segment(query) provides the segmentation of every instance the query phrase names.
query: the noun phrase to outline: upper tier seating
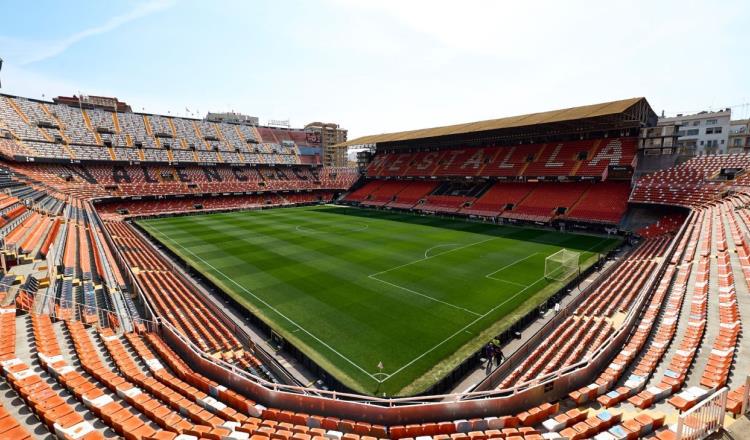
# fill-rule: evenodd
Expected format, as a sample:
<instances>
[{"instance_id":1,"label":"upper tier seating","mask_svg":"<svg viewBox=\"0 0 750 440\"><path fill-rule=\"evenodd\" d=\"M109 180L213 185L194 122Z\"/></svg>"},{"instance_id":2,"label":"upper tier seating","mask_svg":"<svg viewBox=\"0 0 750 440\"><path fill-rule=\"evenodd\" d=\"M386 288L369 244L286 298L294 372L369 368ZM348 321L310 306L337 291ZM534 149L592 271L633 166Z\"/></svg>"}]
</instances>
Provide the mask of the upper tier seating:
<instances>
[{"instance_id":1,"label":"upper tier seating","mask_svg":"<svg viewBox=\"0 0 750 440\"><path fill-rule=\"evenodd\" d=\"M369 165L366 172L368 177L405 176L505 176L509 177L568 176L603 177L609 165L618 165L629 166L634 165L636 150L636 140L632 138L617 138L510 146L457 148L435 151L378 153Z\"/></svg>"},{"instance_id":2,"label":"upper tier seating","mask_svg":"<svg viewBox=\"0 0 750 440\"><path fill-rule=\"evenodd\" d=\"M183 162L248 164L302 164L296 142L306 142L305 130L287 130L262 127L262 131L276 134L261 141L254 128L246 125L213 122L161 115L151 115L127 112L115 112L99 109L82 109L78 107L0 95L0 130L11 132L12 140L6 140L6 146L0 150L9 156L16 156L97 161L119 160L124 161Z\"/></svg>"},{"instance_id":3,"label":"upper tier seating","mask_svg":"<svg viewBox=\"0 0 750 440\"><path fill-rule=\"evenodd\" d=\"M296 145L308 145L307 135L305 131L301 129L292 129L273 127L257 127L257 131L260 136L259 141L265 143L281 145L281 144L290 142Z\"/></svg>"},{"instance_id":4,"label":"upper tier seating","mask_svg":"<svg viewBox=\"0 0 750 440\"><path fill-rule=\"evenodd\" d=\"M750 169L750 154L741 154L700 156L692 158L676 167L658 171L643 176L637 181L631 197L631 202L687 206L699 206L719 198L721 193L727 188L734 185L744 186L748 179L748 173L741 174L736 181L723 181L718 178L720 171L724 168L737 168L745 170Z\"/></svg>"}]
</instances>

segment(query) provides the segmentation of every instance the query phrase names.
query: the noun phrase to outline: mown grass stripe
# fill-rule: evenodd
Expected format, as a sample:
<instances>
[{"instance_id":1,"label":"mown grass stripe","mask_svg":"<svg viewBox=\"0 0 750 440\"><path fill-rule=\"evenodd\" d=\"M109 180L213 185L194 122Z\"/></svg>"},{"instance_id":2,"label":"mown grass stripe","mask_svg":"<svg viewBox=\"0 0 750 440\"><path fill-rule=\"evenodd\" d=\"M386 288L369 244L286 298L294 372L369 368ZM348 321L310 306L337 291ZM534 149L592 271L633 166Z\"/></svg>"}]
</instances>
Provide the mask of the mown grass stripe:
<instances>
[{"instance_id":1,"label":"mown grass stripe","mask_svg":"<svg viewBox=\"0 0 750 440\"><path fill-rule=\"evenodd\" d=\"M589 235L562 234L552 231L511 227L330 206L214 214L146 220L138 223L158 237L157 230L164 234L161 241L272 326L277 331L349 387L361 392L412 393L423 389L482 344L490 331L499 331L519 313L554 292L555 285L535 281L542 275L544 257L564 247L583 252L593 246L594 251L612 246L617 241ZM513 265L496 273L506 282L489 279L484 276L509 264ZM374 377L379 361L385 363L384 376ZM351 225L368 225L359 232ZM274 310L291 319L284 320Z\"/></svg>"}]
</instances>

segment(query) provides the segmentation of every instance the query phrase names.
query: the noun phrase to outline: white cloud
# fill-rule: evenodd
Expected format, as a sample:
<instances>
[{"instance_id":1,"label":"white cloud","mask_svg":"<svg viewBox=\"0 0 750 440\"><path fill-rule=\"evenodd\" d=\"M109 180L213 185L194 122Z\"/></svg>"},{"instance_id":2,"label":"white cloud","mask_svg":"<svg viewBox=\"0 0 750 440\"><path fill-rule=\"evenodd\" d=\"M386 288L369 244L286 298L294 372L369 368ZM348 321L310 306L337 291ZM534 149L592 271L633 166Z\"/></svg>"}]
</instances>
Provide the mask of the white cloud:
<instances>
[{"instance_id":1,"label":"white cloud","mask_svg":"<svg viewBox=\"0 0 750 440\"><path fill-rule=\"evenodd\" d=\"M74 33L61 39L53 40L24 40L0 36L0 46L6 51L8 60L20 66L24 66L55 57L63 53L69 48L83 40L112 31L128 23L138 19L169 8L175 4L175 0L154 0L139 4L131 10L123 14L112 17L100 24Z\"/></svg>"},{"instance_id":2,"label":"white cloud","mask_svg":"<svg viewBox=\"0 0 750 440\"><path fill-rule=\"evenodd\" d=\"M750 92L744 74L750 66L742 55L748 34L741 21L750 11L750 2L740 0L719 4L696 0L606 2L582 0L509 2L482 0L408 0L330 0L305 9L273 4L273 11L247 18L227 5L225 20L206 20L203 2L179 3L179 22L166 20L172 26L203 29L205 36L198 41L183 39L171 45L182 57L162 57L144 50L139 56L148 57L150 68L114 71L101 74L64 72L70 83L55 80L39 61L62 54L81 41L116 29L126 35L134 31L123 24L171 6L171 1L163 0L143 5L94 27L55 41L16 41L0 36L0 44L8 65L3 73L4 85L23 95L74 93L79 89L92 94L116 95L145 111L217 110L232 109L258 115L261 119L290 117L296 126L314 120L333 120L350 129L351 136L478 120L645 95L656 111L672 112L745 103ZM214 41L245 41L240 49L216 51L205 45ZM169 39L174 30L166 26L149 29L148 40ZM125 53L105 53L101 58L129 56ZM271 33L262 25L274 22ZM189 56L191 49L202 56ZM255 26L244 26L256 18Z\"/></svg>"}]
</instances>

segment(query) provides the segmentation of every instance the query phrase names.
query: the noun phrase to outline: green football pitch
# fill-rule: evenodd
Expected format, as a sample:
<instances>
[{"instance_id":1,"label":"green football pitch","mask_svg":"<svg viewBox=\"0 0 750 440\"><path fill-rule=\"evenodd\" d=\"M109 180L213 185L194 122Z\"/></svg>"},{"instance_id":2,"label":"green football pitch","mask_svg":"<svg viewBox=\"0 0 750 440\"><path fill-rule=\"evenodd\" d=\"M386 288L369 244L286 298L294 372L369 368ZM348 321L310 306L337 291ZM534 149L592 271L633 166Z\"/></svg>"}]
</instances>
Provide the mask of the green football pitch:
<instances>
[{"instance_id":1,"label":"green football pitch","mask_svg":"<svg viewBox=\"0 0 750 440\"><path fill-rule=\"evenodd\" d=\"M561 284L544 279L544 258L563 248L580 252L582 268L594 263L597 255L616 246L618 239L589 235L565 234L546 230L495 225L399 213L333 206L317 206L164 218L138 221L143 228L214 282L345 385L359 392L409 396L424 391L494 336L559 289Z\"/></svg>"}]
</instances>

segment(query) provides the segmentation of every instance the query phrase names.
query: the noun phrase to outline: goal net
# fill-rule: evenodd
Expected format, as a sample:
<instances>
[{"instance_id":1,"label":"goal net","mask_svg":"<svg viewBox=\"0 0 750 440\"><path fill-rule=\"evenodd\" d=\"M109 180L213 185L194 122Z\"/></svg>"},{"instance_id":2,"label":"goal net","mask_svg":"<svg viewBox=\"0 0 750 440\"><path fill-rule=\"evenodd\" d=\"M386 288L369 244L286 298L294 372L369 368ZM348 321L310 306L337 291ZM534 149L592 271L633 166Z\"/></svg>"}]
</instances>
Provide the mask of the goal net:
<instances>
[{"instance_id":1,"label":"goal net","mask_svg":"<svg viewBox=\"0 0 750 440\"><path fill-rule=\"evenodd\" d=\"M581 253L565 249L563 249L549 256L545 260L545 270L544 275L546 279L557 281L565 281L573 275L578 273L579 265L579 257Z\"/></svg>"}]
</instances>

